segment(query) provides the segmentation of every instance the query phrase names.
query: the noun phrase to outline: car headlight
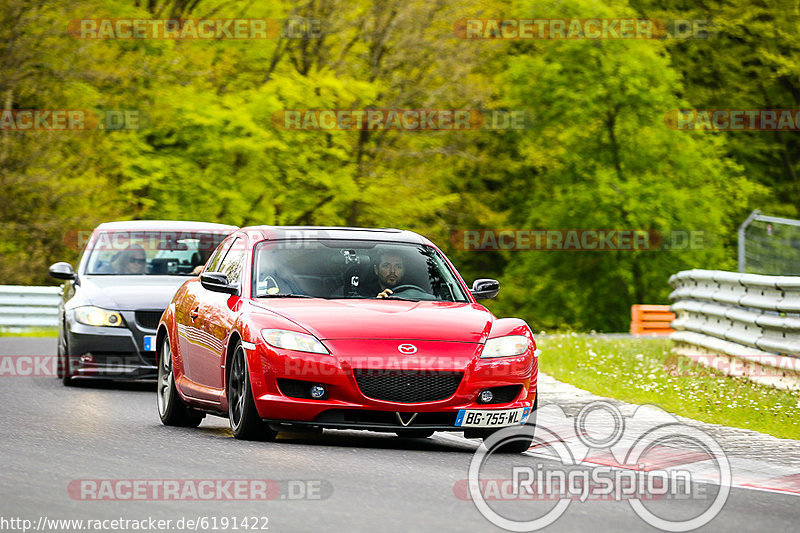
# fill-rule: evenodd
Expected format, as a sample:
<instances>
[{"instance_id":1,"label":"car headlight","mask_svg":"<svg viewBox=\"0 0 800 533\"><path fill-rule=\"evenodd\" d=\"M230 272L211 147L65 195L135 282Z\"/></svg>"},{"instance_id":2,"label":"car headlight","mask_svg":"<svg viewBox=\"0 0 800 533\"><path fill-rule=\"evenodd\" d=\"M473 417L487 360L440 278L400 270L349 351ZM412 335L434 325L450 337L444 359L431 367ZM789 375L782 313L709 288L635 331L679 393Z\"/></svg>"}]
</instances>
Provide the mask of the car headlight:
<instances>
[{"instance_id":1,"label":"car headlight","mask_svg":"<svg viewBox=\"0 0 800 533\"><path fill-rule=\"evenodd\" d=\"M273 329L264 329L261 333L265 341L270 345L277 348L313 353L328 354L329 352L321 342L317 338L312 335L285 330Z\"/></svg>"},{"instance_id":2,"label":"car headlight","mask_svg":"<svg viewBox=\"0 0 800 533\"><path fill-rule=\"evenodd\" d=\"M481 358L492 358L512 356L517 356L526 352L530 346L530 342L528 338L522 335L511 335L487 340L487 341L481 354Z\"/></svg>"},{"instance_id":3,"label":"car headlight","mask_svg":"<svg viewBox=\"0 0 800 533\"><path fill-rule=\"evenodd\" d=\"M84 306L74 309L76 321L84 325L97 326L105 326L120 327L124 325L121 315L115 311L111 311L92 306Z\"/></svg>"}]
</instances>

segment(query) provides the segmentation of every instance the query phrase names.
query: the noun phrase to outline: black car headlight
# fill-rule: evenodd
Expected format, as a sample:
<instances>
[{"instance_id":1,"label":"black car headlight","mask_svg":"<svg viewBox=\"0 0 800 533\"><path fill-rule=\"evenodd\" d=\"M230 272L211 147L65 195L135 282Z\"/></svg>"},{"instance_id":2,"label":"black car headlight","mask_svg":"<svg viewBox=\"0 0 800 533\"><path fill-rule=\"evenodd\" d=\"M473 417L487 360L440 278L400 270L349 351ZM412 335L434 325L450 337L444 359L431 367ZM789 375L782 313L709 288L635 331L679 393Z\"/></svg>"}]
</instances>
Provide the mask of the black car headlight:
<instances>
[{"instance_id":1,"label":"black car headlight","mask_svg":"<svg viewBox=\"0 0 800 533\"><path fill-rule=\"evenodd\" d=\"M76 321L82 324L92 326L103 326L120 327L124 326L124 322L120 313L92 306L82 306L74 309Z\"/></svg>"}]
</instances>

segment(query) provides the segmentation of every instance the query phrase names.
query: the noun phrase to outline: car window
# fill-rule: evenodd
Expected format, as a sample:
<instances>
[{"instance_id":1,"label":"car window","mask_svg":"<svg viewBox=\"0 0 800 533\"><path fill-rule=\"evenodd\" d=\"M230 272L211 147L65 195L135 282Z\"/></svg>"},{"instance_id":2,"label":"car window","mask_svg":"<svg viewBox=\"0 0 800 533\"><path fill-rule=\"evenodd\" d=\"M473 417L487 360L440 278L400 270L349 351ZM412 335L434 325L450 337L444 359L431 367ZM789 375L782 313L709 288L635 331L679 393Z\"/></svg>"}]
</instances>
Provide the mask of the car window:
<instances>
[{"instance_id":1,"label":"car window","mask_svg":"<svg viewBox=\"0 0 800 533\"><path fill-rule=\"evenodd\" d=\"M90 275L192 275L192 271L199 265L203 265L212 251L225 237L225 233L209 231L102 231L95 236L87 249L88 257L86 273Z\"/></svg>"},{"instance_id":2,"label":"car window","mask_svg":"<svg viewBox=\"0 0 800 533\"><path fill-rule=\"evenodd\" d=\"M244 241L240 238L236 238L220 265L219 272L226 275L230 284L237 285L239 284L241 277L243 263L246 253L243 245Z\"/></svg>"},{"instance_id":3,"label":"car window","mask_svg":"<svg viewBox=\"0 0 800 533\"><path fill-rule=\"evenodd\" d=\"M219 245L213 254L209 261L206 271L211 272L217 272L222 260L233 242L233 239L228 239Z\"/></svg>"},{"instance_id":4,"label":"car window","mask_svg":"<svg viewBox=\"0 0 800 533\"><path fill-rule=\"evenodd\" d=\"M257 297L277 297L288 294L325 298L375 298L386 289L391 289L393 298L413 300L469 301L457 278L440 253L430 246L405 243L335 240L330 239L308 239L299 244L295 241L266 241L259 244L254 251L253 294Z\"/></svg>"}]
</instances>

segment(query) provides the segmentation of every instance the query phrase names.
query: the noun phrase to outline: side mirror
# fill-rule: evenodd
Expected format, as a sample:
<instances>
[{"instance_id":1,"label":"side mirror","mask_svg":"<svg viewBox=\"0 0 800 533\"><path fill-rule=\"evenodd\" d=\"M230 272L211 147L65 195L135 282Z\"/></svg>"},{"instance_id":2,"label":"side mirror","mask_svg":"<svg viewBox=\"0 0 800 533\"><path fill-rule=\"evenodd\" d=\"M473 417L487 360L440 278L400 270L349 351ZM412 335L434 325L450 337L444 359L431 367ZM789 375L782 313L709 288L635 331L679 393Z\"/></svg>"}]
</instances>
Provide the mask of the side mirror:
<instances>
[{"instance_id":1,"label":"side mirror","mask_svg":"<svg viewBox=\"0 0 800 533\"><path fill-rule=\"evenodd\" d=\"M473 282L472 288L470 291L476 299L488 299L493 298L499 293L499 281L492 279L478 279Z\"/></svg>"},{"instance_id":2,"label":"side mirror","mask_svg":"<svg viewBox=\"0 0 800 533\"><path fill-rule=\"evenodd\" d=\"M229 284L227 275L216 272L205 272L200 275L201 286L210 291L235 295L239 294L238 287Z\"/></svg>"},{"instance_id":3,"label":"side mirror","mask_svg":"<svg viewBox=\"0 0 800 533\"><path fill-rule=\"evenodd\" d=\"M66 262L59 262L54 264L49 267L49 275L55 279L66 280L74 280L76 276L70 264Z\"/></svg>"}]
</instances>

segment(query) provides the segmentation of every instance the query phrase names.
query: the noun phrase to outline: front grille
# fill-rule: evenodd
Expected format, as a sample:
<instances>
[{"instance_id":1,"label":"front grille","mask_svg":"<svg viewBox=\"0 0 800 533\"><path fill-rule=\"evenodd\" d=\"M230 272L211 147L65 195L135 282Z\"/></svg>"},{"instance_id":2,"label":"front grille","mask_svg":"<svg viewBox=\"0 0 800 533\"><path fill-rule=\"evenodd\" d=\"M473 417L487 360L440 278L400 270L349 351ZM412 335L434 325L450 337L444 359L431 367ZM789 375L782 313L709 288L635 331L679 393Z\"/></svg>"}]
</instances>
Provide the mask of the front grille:
<instances>
[{"instance_id":1,"label":"front grille","mask_svg":"<svg viewBox=\"0 0 800 533\"><path fill-rule=\"evenodd\" d=\"M321 423L372 426L382 426L395 427L401 425L395 412L341 409L330 409L319 414L315 421ZM454 426L458 413L430 413L420 412L407 427L417 429L421 426L432 426L436 427L449 426ZM407 420L410 413L403 413Z\"/></svg>"},{"instance_id":2,"label":"front grille","mask_svg":"<svg viewBox=\"0 0 800 533\"><path fill-rule=\"evenodd\" d=\"M460 372L441 371L376 370L355 369L354 374L358 387L366 397L378 400L402 403L419 403L443 400L453 395L456 391L464 374Z\"/></svg>"},{"instance_id":3,"label":"front grille","mask_svg":"<svg viewBox=\"0 0 800 533\"><path fill-rule=\"evenodd\" d=\"M150 329L155 330L158 326L163 311L140 310L135 312L135 319L139 326L144 329Z\"/></svg>"}]
</instances>

